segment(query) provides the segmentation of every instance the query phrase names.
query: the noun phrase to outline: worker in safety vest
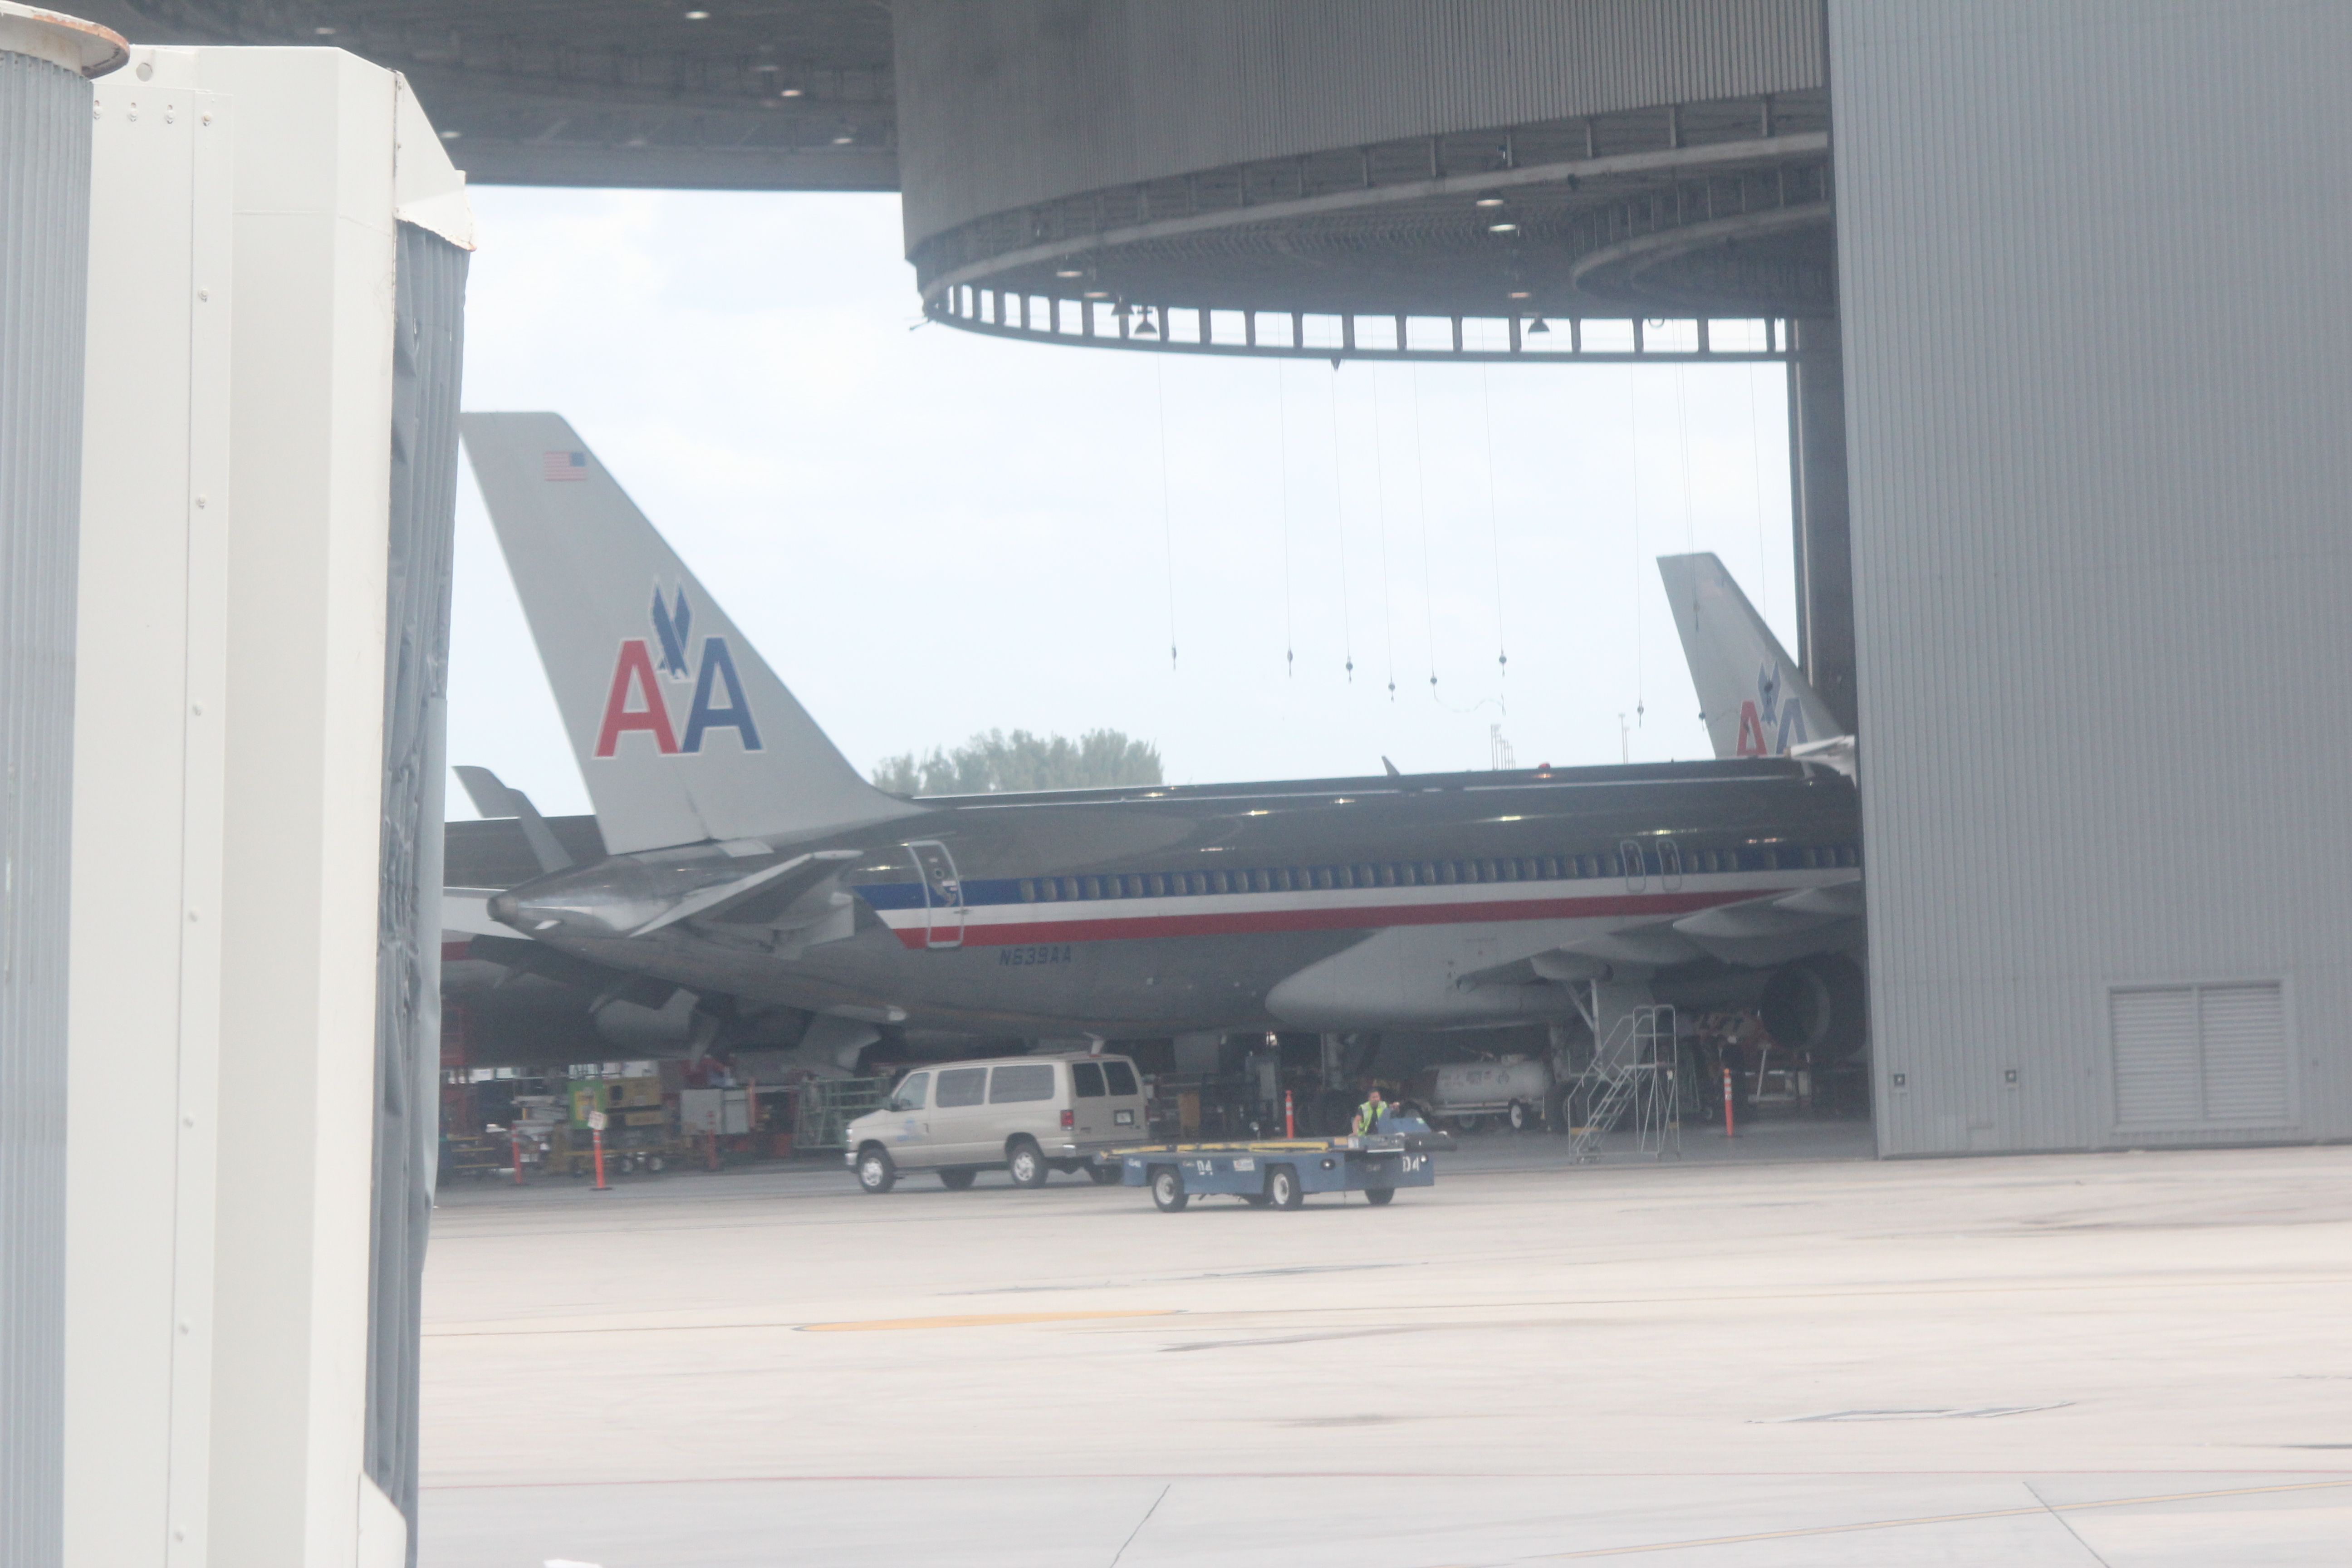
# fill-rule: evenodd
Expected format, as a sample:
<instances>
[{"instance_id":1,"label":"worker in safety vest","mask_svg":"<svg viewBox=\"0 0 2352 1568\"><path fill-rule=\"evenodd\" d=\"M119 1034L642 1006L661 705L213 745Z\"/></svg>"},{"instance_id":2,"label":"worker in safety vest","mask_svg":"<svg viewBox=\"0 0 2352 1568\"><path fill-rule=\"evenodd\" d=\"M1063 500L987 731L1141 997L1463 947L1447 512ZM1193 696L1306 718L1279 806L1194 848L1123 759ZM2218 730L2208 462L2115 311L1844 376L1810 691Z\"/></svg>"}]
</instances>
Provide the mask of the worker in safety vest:
<instances>
[{"instance_id":1,"label":"worker in safety vest","mask_svg":"<svg viewBox=\"0 0 2352 1568\"><path fill-rule=\"evenodd\" d=\"M1375 1131L1379 1121L1387 1110L1380 1087L1374 1085L1370 1089L1367 1100L1359 1106L1352 1129L1357 1135L1366 1135Z\"/></svg>"}]
</instances>

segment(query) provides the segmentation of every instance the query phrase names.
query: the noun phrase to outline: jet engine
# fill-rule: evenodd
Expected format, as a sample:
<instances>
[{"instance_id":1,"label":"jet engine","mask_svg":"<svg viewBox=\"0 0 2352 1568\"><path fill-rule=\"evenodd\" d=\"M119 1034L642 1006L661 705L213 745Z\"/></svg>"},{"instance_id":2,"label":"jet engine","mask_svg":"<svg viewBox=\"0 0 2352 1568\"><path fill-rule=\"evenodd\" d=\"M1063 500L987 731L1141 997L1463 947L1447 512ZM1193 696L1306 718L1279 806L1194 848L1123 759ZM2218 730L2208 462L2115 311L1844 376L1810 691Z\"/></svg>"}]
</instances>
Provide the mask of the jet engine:
<instances>
[{"instance_id":1,"label":"jet engine","mask_svg":"<svg viewBox=\"0 0 2352 1568\"><path fill-rule=\"evenodd\" d=\"M1868 1034L1866 987L1862 969L1851 959L1839 954L1817 954L1780 967L1769 977L1758 1004L1760 1018L1774 1044L1785 1049L1808 1051L1818 1067L1846 1061L1866 1047Z\"/></svg>"}]
</instances>

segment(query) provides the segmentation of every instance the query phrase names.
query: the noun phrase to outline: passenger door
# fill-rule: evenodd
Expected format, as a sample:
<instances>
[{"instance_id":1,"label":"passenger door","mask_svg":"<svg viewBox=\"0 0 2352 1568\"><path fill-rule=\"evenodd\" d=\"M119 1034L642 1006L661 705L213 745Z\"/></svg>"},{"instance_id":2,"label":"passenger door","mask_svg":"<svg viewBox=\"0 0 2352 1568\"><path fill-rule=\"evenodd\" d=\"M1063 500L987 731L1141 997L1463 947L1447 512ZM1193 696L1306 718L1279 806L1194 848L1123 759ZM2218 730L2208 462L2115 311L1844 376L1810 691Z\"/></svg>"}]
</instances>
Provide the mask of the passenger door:
<instances>
[{"instance_id":1,"label":"passenger door","mask_svg":"<svg viewBox=\"0 0 2352 1568\"><path fill-rule=\"evenodd\" d=\"M984 1155L979 1152L986 1142L987 1110L985 1105L986 1067L959 1067L940 1069L935 1080L930 1118L931 1142L926 1164L952 1164L982 1163L999 1157L995 1147Z\"/></svg>"},{"instance_id":2,"label":"passenger door","mask_svg":"<svg viewBox=\"0 0 2352 1568\"><path fill-rule=\"evenodd\" d=\"M928 916L926 947L932 949L955 949L962 945L965 922L965 903L960 878L947 846L937 841L915 841L907 846L916 861L922 883Z\"/></svg>"},{"instance_id":3,"label":"passenger door","mask_svg":"<svg viewBox=\"0 0 2352 1568\"><path fill-rule=\"evenodd\" d=\"M928 1163L932 1141L929 1108L929 1071L912 1072L894 1089L886 1105L890 1116L884 1128L884 1138L895 1162L902 1165Z\"/></svg>"},{"instance_id":4,"label":"passenger door","mask_svg":"<svg viewBox=\"0 0 2352 1568\"><path fill-rule=\"evenodd\" d=\"M1001 1158L1008 1140L1018 1134L1032 1136L1048 1152L1062 1140L1058 1113L1063 1102L1056 1069L1060 1064L1051 1061L1013 1061L991 1068L987 1129L989 1156Z\"/></svg>"}]
</instances>

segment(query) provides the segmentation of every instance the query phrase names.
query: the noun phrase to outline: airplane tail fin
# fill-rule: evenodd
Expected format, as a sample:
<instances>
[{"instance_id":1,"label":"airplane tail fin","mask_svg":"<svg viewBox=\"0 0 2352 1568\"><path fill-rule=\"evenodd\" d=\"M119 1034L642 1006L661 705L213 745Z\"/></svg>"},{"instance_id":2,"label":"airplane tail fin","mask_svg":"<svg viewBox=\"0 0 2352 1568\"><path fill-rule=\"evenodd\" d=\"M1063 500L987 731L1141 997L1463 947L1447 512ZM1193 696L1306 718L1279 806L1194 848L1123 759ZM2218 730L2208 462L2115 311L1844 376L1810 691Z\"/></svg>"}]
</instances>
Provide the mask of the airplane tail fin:
<instances>
[{"instance_id":1,"label":"airplane tail fin","mask_svg":"<svg viewBox=\"0 0 2352 1568\"><path fill-rule=\"evenodd\" d=\"M611 853L705 841L814 834L922 810L871 786L834 746L562 416L546 413L462 415L462 437Z\"/></svg>"},{"instance_id":2,"label":"airplane tail fin","mask_svg":"<svg viewBox=\"0 0 2352 1568\"><path fill-rule=\"evenodd\" d=\"M1702 553L1659 557L1658 564L1716 754L1720 758L1787 755L1794 749L1836 738L1845 731L1805 679L1716 555Z\"/></svg>"}]
</instances>

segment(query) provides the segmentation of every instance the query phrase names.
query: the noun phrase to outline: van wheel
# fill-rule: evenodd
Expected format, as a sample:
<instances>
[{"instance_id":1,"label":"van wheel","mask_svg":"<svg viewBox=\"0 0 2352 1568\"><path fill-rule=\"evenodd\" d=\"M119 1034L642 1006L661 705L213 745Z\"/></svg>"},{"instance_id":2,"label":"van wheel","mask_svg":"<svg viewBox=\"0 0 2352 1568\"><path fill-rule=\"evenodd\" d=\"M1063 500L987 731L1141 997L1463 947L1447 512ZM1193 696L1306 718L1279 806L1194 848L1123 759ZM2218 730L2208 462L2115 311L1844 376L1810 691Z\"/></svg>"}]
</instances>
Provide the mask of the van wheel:
<instances>
[{"instance_id":1,"label":"van wheel","mask_svg":"<svg viewBox=\"0 0 2352 1568\"><path fill-rule=\"evenodd\" d=\"M1507 1117L1509 1128L1515 1132L1523 1131L1528 1120L1528 1109L1525 1102L1514 1100L1508 1107Z\"/></svg>"},{"instance_id":2,"label":"van wheel","mask_svg":"<svg viewBox=\"0 0 2352 1568\"><path fill-rule=\"evenodd\" d=\"M1297 1209L1302 1205L1304 1194L1296 1168L1288 1165L1276 1165L1266 1173L1265 1195L1273 1206L1278 1209Z\"/></svg>"},{"instance_id":3,"label":"van wheel","mask_svg":"<svg viewBox=\"0 0 2352 1568\"><path fill-rule=\"evenodd\" d=\"M1007 1168L1014 1186L1025 1188L1043 1187L1046 1183L1051 1173L1040 1149L1033 1141L1024 1138L1015 1141L1008 1149Z\"/></svg>"},{"instance_id":4,"label":"van wheel","mask_svg":"<svg viewBox=\"0 0 2352 1568\"><path fill-rule=\"evenodd\" d=\"M950 1191L963 1191L971 1189L974 1184L976 1173L970 1170L943 1169L938 1173L942 1185Z\"/></svg>"},{"instance_id":5,"label":"van wheel","mask_svg":"<svg viewBox=\"0 0 2352 1568\"><path fill-rule=\"evenodd\" d=\"M895 1185L898 1176L894 1163L886 1151L877 1146L869 1146L861 1152L856 1168L857 1178L862 1190L870 1194L887 1194Z\"/></svg>"},{"instance_id":6,"label":"van wheel","mask_svg":"<svg viewBox=\"0 0 2352 1568\"><path fill-rule=\"evenodd\" d=\"M1088 1175L1097 1185L1108 1185L1119 1184L1123 1174L1121 1167L1118 1165L1096 1164L1088 1168Z\"/></svg>"},{"instance_id":7,"label":"van wheel","mask_svg":"<svg viewBox=\"0 0 2352 1568\"><path fill-rule=\"evenodd\" d=\"M1163 1212L1175 1213L1184 1210L1189 1201L1180 1173L1174 1167L1164 1166L1154 1169L1150 1184L1155 1206Z\"/></svg>"},{"instance_id":8,"label":"van wheel","mask_svg":"<svg viewBox=\"0 0 2352 1568\"><path fill-rule=\"evenodd\" d=\"M1366 1188L1364 1195L1370 1204L1375 1206L1383 1206L1391 1202L1395 1195L1395 1188Z\"/></svg>"}]
</instances>

